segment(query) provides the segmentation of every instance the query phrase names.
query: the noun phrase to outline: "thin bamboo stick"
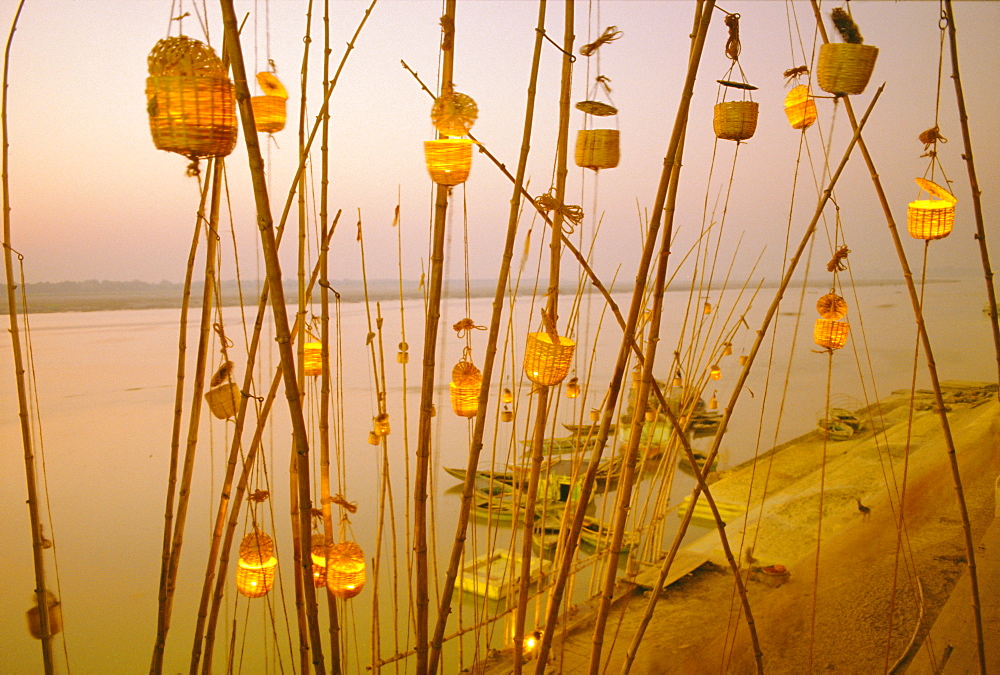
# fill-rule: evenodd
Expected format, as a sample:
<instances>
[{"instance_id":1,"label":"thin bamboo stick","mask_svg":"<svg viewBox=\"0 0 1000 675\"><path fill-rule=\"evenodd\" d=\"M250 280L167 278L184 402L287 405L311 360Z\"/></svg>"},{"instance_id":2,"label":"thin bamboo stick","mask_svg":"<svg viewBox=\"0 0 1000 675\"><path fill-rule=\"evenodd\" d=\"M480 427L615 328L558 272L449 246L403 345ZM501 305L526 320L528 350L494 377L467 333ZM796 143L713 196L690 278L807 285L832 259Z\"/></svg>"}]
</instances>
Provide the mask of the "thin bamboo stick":
<instances>
[{"instance_id":1,"label":"thin bamboo stick","mask_svg":"<svg viewBox=\"0 0 1000 675\"><path fill-rule=\"evenodd\" d=\"M416 565L416 637L417 673L429 673L428 634L429 624L427 518L427 487L429 468L431 436L431 416L433 405L437 339L440 317L445 225L450 187L437 184L430 261L430 273L423 348L422 374L414 489L414 549ZM446 0L442 26L443 31L441 81L442 91L451 87L454 61L454 44L456 0Z\"/></svg>"},{"instance_id":2,"label":"thin bamboo stick","mask_svg":"<svg viewBox=\"0 0 1000 675\"><path fill-rule=\"evenodd\" d=\"M844 96L843 101L845 110L856 132L859 148L869 170L877 196L883 209L887 224L901 267L911 301L919 336L926 356L928 369L951 470L964 534L972 598L972 609L976 632L980 672L986 673L986 662L978 580L975 558L975 548L953 439L929 337L923 317L921 303L907 260L893 215L871 156L860 134L850 97ZM828 40L817 1L811 1L823 41Z\"/></svg>"},{"instance_id":3,"label":"thin bamboo stick","mask_svg":"<svg viewBox=\"0 0 1000 675\"><path fill-rule=\"evenodd\" d=\"M520 152L508 216L507 233L496 285L482 372L482 382L479 400L479 411L475 419L458 520L455 545L453 546L442 591L438 617L431 643L429 673L435 673L439 657L467 532L475 485L475 476L482 450L489 396L502 314L517 231L518 217L534 118L534 107L545 21L546 0L539 0L539 9L532 63L527 92L527 99Z\"/></svg>"},{"instance_id":4,"label":"thin bamboo stick","mask_svg":"<svg viewBox=\"0 0 1000 675\"><path fill-rule=\"evenodd\" d=\"M25 1L21 0L16 10L6 44L4 58L2 100L0 115L2 122L3 247L7 287L8 312L18 401L19 419L24 457L32 547L36 602L38 611L44 672L49 675L54 672L54 666L51 642L51 622L45 576L41 522L38 506L37 482L29 416L23 357L17 320L18 316L12 260L9 182L9 135L7 121L7 96L10 54L14 33Z\"/></svg>"},{"instance_id":5,"label":"thin bamboo stick","mask_svg":"<svg viewBox=\"0 0 1000 675\"><path fill-rule=\"evenodd\" d=\"M959 66L954 15L951 0L945 0L945 11L947 19L952 65L952 78L954 82L960 123L962 131L964 147L963 157L968 171L977 231L976 238L979 245L986 285L989 307L989 314L997 360L998 372L998 379L1000 379L1000 323L995 290L986 237L980 189L976 172L967 113ZM997 395L1000 397L1000 388Z\"/></svg>"},{"instance_id":6,"label":"thin bamboo stick","mask_svg":"<svg viewBox=\"0 0 1000 675\"><path fill-rule=\"evenodd\" d=\"M548 600L543 634L537 657L536 675L541 675L544 671L564 590L570 571L573 555L583 524L586 506L593 491L602 454L607 442L628 358L633 348L635 332L642 303L642 298L655 246L668 186L686 124L694 87L694 83L714 5L714 0L699 0L696 11L696 30L692 42L692 50L684 85L668 147L642 254L636 276L635 286L614 371L610 382L595 446L581 488L581 494L567 540L566 549Z\"/></svg>"},{"instance_id":7,"label":"thin bamboo stick","mask_svg":"<svg viewBox=\"0 0 1000 675\"><path fill-rule=\"evenodd\" d=\"M284 373L285 392L292 423L294 449L300 472L299 481L300 530L309 531L311 520L311 499L308 476L309 464L309 444L295 376L295 361L290 338L289 325L281 281L281 273L271 215L263 163L257 138L236 18L232 0L221 0L226 39L231 58L234 80L249 160L265 265L271 287L271 303L277 344ZM315 590L311 584L305 584L304 589L309 628L313 667L317 673L325 673L316 606ZM303 566L309 565L309 570L303 570L304 577L311 569L310 542L302 541L300 551Z\"/></svg>"}]
</instances>

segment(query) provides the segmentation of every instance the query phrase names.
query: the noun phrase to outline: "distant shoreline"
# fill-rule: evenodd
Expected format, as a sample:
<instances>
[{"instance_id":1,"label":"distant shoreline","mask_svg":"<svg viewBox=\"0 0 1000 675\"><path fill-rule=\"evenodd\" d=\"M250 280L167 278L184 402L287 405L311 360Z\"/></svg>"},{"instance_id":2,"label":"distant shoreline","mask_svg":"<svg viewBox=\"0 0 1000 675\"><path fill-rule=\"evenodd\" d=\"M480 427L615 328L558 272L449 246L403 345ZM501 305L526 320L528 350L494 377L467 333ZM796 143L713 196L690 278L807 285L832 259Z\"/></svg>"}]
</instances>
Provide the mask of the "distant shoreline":
<instances>
[{"instance_id":1,"label":"distant shoreline","mask_svg":"<svg viewBox=\"0 0 1000 675\"><path fill-rule=\"evenodd\" d=\"M54 282L31 283L26 285L27 306L30 314L179 308L182 302L183 284L170 282L153 283L137 281L122 282L89 280L81 282ZM398 300L400 293L400 281L383 279L368 282L368 298L373 301ZM362 302L365 297L364 285L359 280L337 280L330 283L342 302ZM496 280L473 280L469 282L471 298L493 297ZM221 283L222 306L237 306L240 302L240 292L234 280ZM242 291L244 304L256 305L260 286L257 281L244 282ZM418 280L403 280L402 285L404 299L416 299L422 297L423 291ZM857 286L903 285L902 279L878 280L854 280ZM197 283L191 288L190 307L201 307L202 283ZM295 280L285 280L286 297L294 298ZM465 286L463 280L451 280L448 284L458 292ZM926 283L953 283L958 279L931 279ZM566 283L562 293L573 293L573 287ZM8 313L6 303L1 303L0 316ZM809 286L824 287L828 282L815 281ZM764 288L776 288L777 282L764 283ZM523 289L520 295L531 295L531 288ZM616 290L616 295L627 291L624 287ZM596 292L589 283L585 290Z\"/></svg>"}]
</instances>

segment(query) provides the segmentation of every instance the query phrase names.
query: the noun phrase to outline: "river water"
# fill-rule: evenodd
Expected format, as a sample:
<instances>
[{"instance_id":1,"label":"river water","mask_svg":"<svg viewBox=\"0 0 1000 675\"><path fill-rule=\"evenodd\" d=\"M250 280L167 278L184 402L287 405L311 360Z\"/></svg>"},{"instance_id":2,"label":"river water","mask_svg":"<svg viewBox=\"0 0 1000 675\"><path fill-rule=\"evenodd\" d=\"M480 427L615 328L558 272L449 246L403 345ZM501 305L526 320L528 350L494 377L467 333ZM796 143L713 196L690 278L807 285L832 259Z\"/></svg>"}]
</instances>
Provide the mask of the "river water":
<instances>
[{"instance_id":1,"label":"river water","mask_svg":"<svg viewBox=\"0 0 1000 675\"><path fill-rule=\"evenodd\" d=\"M41 475L47 537L56 544L45 553L49 586L61 597L65 631L55 643L61 670L64 646L74 673L135 673L148 669L156 628L157 594L176 374L179 309L38 314L30 317L31 368L37 388L32 397L32 426ZM382 449L366 442L377 403L368 314L361 303L340 307L339 391L335 392L334 436L341 469L333 476L333 490L359 506L344 528L373 559L380 519L385 525L378 593L382 659L414 643L407 607L406 562L411 497L406 484L413 471L423 322L423 303L409 300L402 306L410 357L405 380L396 355L402 333L399 302L381 304L387 406L393 423L386 450L396 527L394 548L388 500L380 504ZM770 337L764 343L721 446L721 469L813 428L824 408L828 391L838 400L861 404L911 384L917 330L906 288L900 283L859 285L851 296L852 341L830 361L812 345L813 304L825 289L807 288L796 337L799 291L788 291ZM294 622L287 469L291 446L287 407L280 393L264 445L268 474L255 479L254 488L271 491L261 517L278 542L282 588L248 604L228 583L216 653L216 670L222 670L229 641L236 643L235 671L288 673L298 667L290 655ZM42 650L26 629L24 612L32 605L34 583L24 473L9 333L0 336L0 471L4 477L0 498L0 563L5 571L0 593L0 674L40 672ZM447 384L465 343L450 326L467 315L480 325L489 324L490 299L446 300L441 320L431 474L433 518L432 608L454 538L459 483L441 470L443 466L465 466L471 423L450 413ZM218 488L234 426L203 414L164 672L186 671ZM667 293L659 363L671 357L683 329L688 337L705 298L713 302L716 324L703 323L698 339L710 349L683 362L690 378L717 360L723 377L704 381L703 400L715 395L724 408L738 373L737 356L748 352L774 289L763 288L748 309L748 295L711 293L691 301L687 293ZM981 277L928 283L925 306L937 367L942 379L993 381L996 369ZM620 331L596 294L581 304L576 375L590 386L578 400L559 395L550 435L565 435L559 423L581 421L601 402L612 372ZM515 391L513 423L499 423L492 402L482 464L495 453L499 465L517 458L529 433L533 397L519 367L526 331L539 329L528 300L519 299L494 381ZM373 661L370 637L375 580L371 569L363 594L343 605L352 673ZM239 379L243 377L245 343L239 307L221 312ZM490 540L506 541L510 530L479 523L470 530L466 557L486 551ZM448 671L467 664L485 646L470 634L460 648L454 642L447 653ZM483 602L467 596L455 604L448 632L473 622ZM318 429L318 383L311 378L306 387L306 419L312 434ZM255 386L261 395L272 377L276 352L264 355ZM487 331L472 330L472 359L481 366ZM690 490L691 479L678 473L670 500L674 503ZM193 325L188 334L188 391L198 336ZM733 344L733 356L709 355L724 333ZM490 647L503 647L505 624L499 621L490 634ZM916 386L929 386L925 358L918 357ZM582 574L573 597L588 596L590 579ZM220 364L219 344L213 339L208 370ZM390 561L395 553L400 586L394 589ZM656 367L658 377L669 380L671 367ZM626 312L628 296L614 296ZM571 313L567 298L560 315Z\"/></svg>"}]
</instances>

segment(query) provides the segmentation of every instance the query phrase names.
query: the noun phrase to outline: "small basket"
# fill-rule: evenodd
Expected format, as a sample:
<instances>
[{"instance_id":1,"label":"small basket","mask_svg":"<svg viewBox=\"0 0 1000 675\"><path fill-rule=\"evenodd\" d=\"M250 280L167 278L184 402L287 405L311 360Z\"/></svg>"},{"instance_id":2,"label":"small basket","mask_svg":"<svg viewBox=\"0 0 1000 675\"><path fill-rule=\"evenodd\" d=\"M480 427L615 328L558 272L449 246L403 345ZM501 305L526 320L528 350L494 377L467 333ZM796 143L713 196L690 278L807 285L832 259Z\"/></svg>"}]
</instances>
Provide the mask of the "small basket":
<instances>
[{"instance_id":1,"label":"small basket","mask_svg":"<svg viewBox=\"0 0 1000 675\"><path fill-rule=\"evenodd\" d=\"M742 141L751 138L754 134L757 126L759 106L757 102L751 101L729 101L716 104L714 108L713 125L717 138L727 140Z\"/></svg>"},{"instance_id":2,"label":"small basket","mask_svg":"<svg viewBox=\"0 0 1000 675\"><path fill-rule=\"evenodd\" d=\"M907 229L912 237L927 240L938 239L948 236L952 231L954 222L956 198L948 191L934 182L917 177L917 182L920 187L931 195L932 199L921 199L909 203L907 214Z\"/></svg>"},{"instance_id":3,"label":"small basket","mask_svg":"<svg viewBox=\"0 0 1000 675\"><path fill-rule=\"evenodd\" d=\"M274 543L270 536L265 532L257 528L243 536L239 549L239 559L249 565L258 565L270 559L274 554Z\"/></svg>"},{"instance_id":4,"label":"small basket","mask_svg":"<svg viewBox=\"0 0 1000 675\"><path fill-rule=\"evenodd\" d=\"M870 80L878 54L878 48L872 45L845 43L826 43L821 46L816 73L819 86L824 91L838 96L848 94L861 94Z\"/></svg>"},{"instance_id":5,"label":"small basket","mask_svg":"<svg viewBox=\"0 0 1000 675\"><path fill-rule=\"evenodd\" d=\"M575 342L569 338L557 336L554 342L552 336L545 332L528 333L524 361L524 371L529 380L538 385L545 386L557 385L565 378L569 371L575 349Z\"/></svg>"},{"instance_id":6,"label":"small basket","mask_svg":"<svg viewBox=\"0 0 1000 675\"><path fill-rule=\"evenodd\" d=\"M817 109L814 99L810 94L808 86L803 84L793 88L786 97L784 103L785 113L792 128L798 130L808 128L817 120Z\"/></svg>"},{"instance_id":7,"label":"small basket","mask_svg":"<svg viewBox=\"0 0 1000 675\"><path fill-rule=\"evenodd\" d=\"M453 410L456 415L469 418L473 417L477 414L481 382L470 383L466 384L459 384L453 381L449 384L450 392L450 398Z\"/></svg>"},{"instance_id":8,"label":"small basket","mask_svg":"<svg viewBox=\"0 0 1000 675\"><path fill-rule=\"evenodd\" d=\"M597 170L617 167L620 159L620 134L618 129L592 129L588 130L579 130L575 147L575 162L579 167Z\"/></svg>"},{"instance_id":9,"label":"small basket","mask_svg":"<svg viewBox=\"0 0 1000 675\"><path fill-rule=\"evenodd\" d=\"M452 186L464 183L467 179L471 169L472 155L472 141L468 139L446 139L424 141L426 165L431 178L437 185Z\"/></svg>"},{"instance_id":10,"label":"small basket","mask_svg":"<svg viewBox=\"0 0 1000 675\"><path fill-rule=\"evenodd\" d=\"M263 133L275 133L284 129L286 121L286 99L278 96L270 95L255 96L250 99L257 131Z\"/></svg>"},{"instance_id":11,"label":"small basket","mask_svg":"<svg viewBox=\"0 0 1000 675\"><path fill-rule=\"evenodd\" d=\"M205 398L213 415L219 419L227 419L235 416L239 406L241 393L237 384L229 382L224 383L212 388L205 394Z\"/></svg>"},{"instance_id":12,"label":"small basket","mask_svg":"<svg viewBox=\"0 0 1000 675\"><path fill-rule=\"evenodd\" d=\"M317 376L322 374L322 344L319 342L308 342L303 345L304 352L303 365L303 371L306 376Z\"/></svg>"},{"instance_id":13,"label":"small basket","mask_svg":"<svg viewBox=\"0 0 1000 675\"><path fill-rule=\"evenodd\" d=\"M335 545L330 549L326 573L327 579L327 587L331 594L339 598L346 599L354 597L361 592L366 580L365 558L361 547L354 542L346 541Z\"/></svg>"},{"instance_id":14,"label":"small basket","mask_svg":"<svg viewBox=\"0 0 1000 675\"><path fill-rule=\"evenodd\" d=\"M833 350L839 349L845 346L850 332L850 327L849 322L820 318L816 320L814 331L814 341L817 345L826 349Z\"/></svg>"},{"instance_id":15,"label":"small basket","mask_svg":"<svg viewBox=\"0 0 1000 675\"><path fill-rule=\"evenodd\" d=\"M51 591L45 591L48 611L48 621L49 637L61 632L63 624L62 618L61 605L59 601ZM30 633L33 638L38 639L42 638L41 620L39 608L37 605L37 595L36 598L36 605L28 610L26 614Z\"/></svg>"},{"instance_id":16,"label":"small basket","mask_svg":"<svg viewBox=\"0 0 1000 675\"><path fill-rule=\"evenodd\" d=\"M449 91L438 97L432 107L431 116L432 123L440 134L444 136L465 136L478 118L478 106L470 96L459 92Z\"/></svg>"},{"instance_id":17,"label":"small basket","mask_svg":"<svg viewBox=\"0 0 1000 675\"><path fill-rule=\"evenodd\" d=\"M236 580L237 590L243 595L249 598L259 598L267 594L273 586L277 559L273 556L262 563L247 563L241 559L238 563L236 574Z\"/></svg>"}]
</instances>

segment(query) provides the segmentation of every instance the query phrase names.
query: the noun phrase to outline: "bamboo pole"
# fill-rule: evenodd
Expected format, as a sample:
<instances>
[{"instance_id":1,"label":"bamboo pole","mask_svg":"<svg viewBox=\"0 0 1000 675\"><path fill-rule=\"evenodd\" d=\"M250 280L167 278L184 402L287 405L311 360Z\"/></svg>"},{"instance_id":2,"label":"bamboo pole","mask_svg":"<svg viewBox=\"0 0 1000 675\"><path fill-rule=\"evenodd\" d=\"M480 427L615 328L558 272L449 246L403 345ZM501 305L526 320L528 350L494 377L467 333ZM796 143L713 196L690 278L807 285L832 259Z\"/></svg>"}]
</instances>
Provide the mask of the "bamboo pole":
<instances>
[{"instance_id":1,"label":"bamboo pole","mask_svg":"<svg viewBox=\"0 0 1000 675\"><path fill-rule=\"evenodd\" d=\"M911 301L919 336L927 361L928 369L951 470L964 533L972 598L972 608L977 638L977 647L981 673L986 673L986 664L977 569L975 559L975 548L953 439L929 337L923 317L920 298L913 279L893 215L871 156L862 138L850 98L845 96L843 100L845 110L856 133L860 150L870 173L877 196L883 209L887 224L901 267ZM812 5L822 39L826 42L828 38L817 1L811 0Z\"/></svg>"},{"instance_id":2,"label":"bamboo pole","mask_svg":"<svg viewBox=\"0 0 1000 675\"><path fill-rule=\"evenodd\" d=\"M416 564L416 608L417 612L416 631L417 673L428 673L428 635L429 617L427 541L427 487L429 468L431 436L431 416L433 405L436 359L436 348L440 315L445 229L450 187L437 184L432 238L432 251L430 259L430 274L423 348L422 374L414 489L414 549ZM456 0L446 0L445 13L442 19L442 52L441 85L443 92L452 86Z\"/></svg>"},{"instance_id":3,"label":"bamboo pole","mask_svg":"<svg viewBox=\"0 0 1000 675\"><path fill-rule=\"evenodd\" d=\"M520 675L523 665L525 625L529 591L532 579L530 574L533 543L532 533L534 526L540 471L544 460L543 447L551 386L538 386L537 390L536 415L532 439L532 457L524 511L519 595L514 627L514 675ZM562 205L565 200L565 185L568 172L567 159L572 75L575 13L573 0L566 0L565 7L562 63L555 173L555 200ZM562 209L555 209L552 220L548 280L546 296L546 329L555 332L558 324L558 304L561 255L561 234L564 216Z\"/></svg>"},{"instance_id":4,"label":"bamboo pole","mask_svg":"<svg viewBox=\"0 0 1000 675\"><path fill-rule=\"evenodd\" d=\"M232 0L221 0L226 39L231 57L234 82L248 154L263 252L267 274L271 287L271 302L276 339L284 374L285 392L292 424L295 453L299 471L300 530L309 531L311 520L311 499L308 476L309 464L309 445L295 375L294 353L290 341L289 325L281 281L281 275L259 142L257 138L236 18ZM305 584L305 597L309 628L313 667L317 673L325 673L316 606L315 590L311 584ZM302 565L310 568L302 571L304 575L312 569L309 542L301 542Z\"/></svg>"},{"instance_id":5,"label":"bamboo pole","mask_svg":"<svg viewBox=\"0 0 1000 675\"><path fill-rule=\"evenodd\" d=\"M705 460L701 474L702 480L707 476L716 457L731 416L772 320L775 315L792 276L816 228L817 224L837 182L846 165L854 147L860 139L860 132L866 122L883 90L884 84L873 97L826 188L818 201L815 212L796 250L791 259L777 291L766 313L751 349L725 409L712 445ZM662 565L657 584L658 588L662 587L691 520L695 506L702 491L701 485L704 481L699 481L692 493L691 503L682 520L671 547ZM630 652L636 650L652 617L659 593L651 593L643 616L634 638Z\"/></svg>"},{"instance_id":6,"label":"bamboo pole","mask_svg":"<svg viewBox=\"0 0 1000 675\"><path fill-rule=\"evenodd\" d=\"M7 288L8 311L18 403L19 419L24 457L28 507L31 532L36 603L38 612L44 673L51 675L54 671L54 666L51 641L51 621L45 578L41 521L38 506L37 483L22 351L18 326L18 316L12 258L9 181L9 136L7 120L7 96L10 56L13 38L24 1L20 1L16 10L6 44L4 56L2 103L0 114L2 129L3 247Z\"/></svg>"},{"instance_id":7,"label":"bamboo pole","mask_svg":"<svg viewBox=\"0 0 1000 675\"><path fill-rule=\"evenodd\" d=\"M479 410L476 417L462 492L462 499L456 529L456 540L452 550L441 595L441 602L432 640L429 661L429 673L435 673L441 650L443 637L451 607L451 602L466 538L474 493L476 471L482 451L487 409L504 302L517 231L517 226L533 124L535 99L545 22L546 0L539 0L539 9L532 63L527 92L527 99L520 151L508 217L507 232L496 285L482 372L482 383L479 398Z\"/></svg>"},{"instance_id":8,"label":"bamboo pole","mask_svg":"<svg viewBox=\"0 0 1000 675\"><path fill-rule=\"evenodd\" d=\"M572 564L573 554L583 525L586 507L594 488L602 454L607 442L628 358L634 344L634 337L642 302L642 298L650 266L668 186L687 121L695 80L714 6L714 0L698 0L695 23L697 29L692 39L692 50L684 85L668 147L642 254L636 276L635 285L624 330L624 334L607 394L595 445L581 488L581 493L570 531L566 539L566 549L548 600L543 634L537 657L536 675L543 673L551 645L560 605Z\"/></svg>"},{"instance_id":9,"label":"bamboo pole","mask_svg":"<svg viewBox=\"0 0 1000 675\"><path fill-rule=\"evenodd\" d=\"M955 86L957 103L964 146L963 158L967 166L977 230L976 238L979 245L985 279L990 312L989 316L991 325L998 367L998 379L1000 379L1000 327L996 296L985 231L980 189L976 172L967 112L960 73L957 46L955 21L951 0L945 0L945 15L947 19L952 66L952 77Z\"/></svg>"}]
</instances>

